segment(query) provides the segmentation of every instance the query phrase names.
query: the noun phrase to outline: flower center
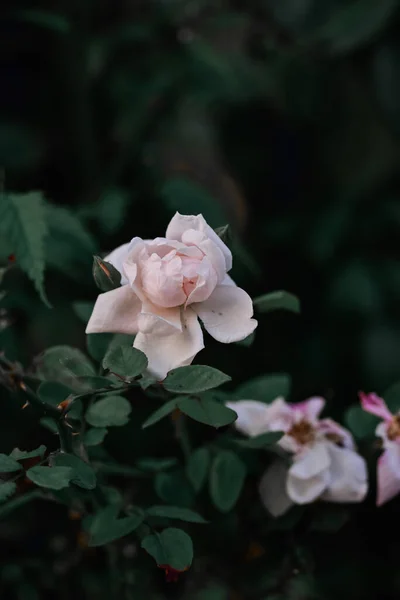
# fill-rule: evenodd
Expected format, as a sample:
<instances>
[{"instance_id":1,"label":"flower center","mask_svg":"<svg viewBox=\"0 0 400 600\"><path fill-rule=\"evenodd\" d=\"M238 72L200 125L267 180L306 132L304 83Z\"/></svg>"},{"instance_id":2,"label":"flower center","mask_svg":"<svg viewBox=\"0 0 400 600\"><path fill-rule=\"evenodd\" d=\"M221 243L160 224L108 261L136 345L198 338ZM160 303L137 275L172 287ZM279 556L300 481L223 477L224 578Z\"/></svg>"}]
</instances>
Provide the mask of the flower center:
<instances>
[{"instance_id":1,"label":"flower center","mask_svg":"<svg viewBox=\"0 0 400 600\"><path fill-rule=\"evenodd\" d=\"M387 435L388 439L392 441L396 439L400 436L400 415L395 415L389 423L387 429Z\"/></svg>"},{"instance_id":2,"label":"flower center","mask_svg":"<svg viewBox=\"0 0 400 600\"><path fill-rule=\"evenodd\" d=\"M303 419L297 423L296 422L286 434L292 437L300 444L307 444L311 442L315 439L315 431L313 426L307 421Z\"/></svg>"}]
</instances>

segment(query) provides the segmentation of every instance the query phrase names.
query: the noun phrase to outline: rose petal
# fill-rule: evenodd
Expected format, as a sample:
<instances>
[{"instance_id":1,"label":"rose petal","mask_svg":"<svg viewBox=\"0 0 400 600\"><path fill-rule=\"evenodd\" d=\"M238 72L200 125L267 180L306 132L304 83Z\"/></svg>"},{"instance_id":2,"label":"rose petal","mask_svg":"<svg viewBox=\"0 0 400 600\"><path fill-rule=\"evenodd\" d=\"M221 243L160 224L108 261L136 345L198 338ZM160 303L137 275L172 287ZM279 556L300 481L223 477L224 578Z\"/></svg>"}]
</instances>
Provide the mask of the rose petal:
<instances>
[{"instance_id":1,"label":"rose petal","mask_svg":"<svg viewBox=\"0 0 400 600\"><path fill-rule=\"evenodd\" d=\"M388 449L382 454L378 460L377 469L377 506L380 506L392 499L400 493L400 472L399 474L400 464L397 462L399 458L397 454L392 449Z\"/></svg>"},{"instance_id":2,"label":"rose petal","mask_svg":"<svg viewBox=\"0 0 400 600\"><path fill-rule=\"evenodd\" d=\"M150 372L160 380L163 380L171 369L190 364L198 352L204 348L203 337L202 331L196 315L189 307L183 313L182 318L183 328L182 332L170 327L157 328L153 333L145 333L139 332L136 337L134 343L134 347L145 353L149 362L148 368Z\"/></svg>"},{"instance_id":3,"label":"rose petal","mask_svg":"<svg viewBox=\"0 0 400 600\"><path fill-rule=\"evenodd\" d=\"M253 437L269 431L268 418L269 405L263 403L258 401L248 400L240 400L242 401L228 402L226 405L237 413L238 417L234 424L237 430L246 435Z\"/></svg>"},{"instance_id":4,"label":"rose petal","mask_svg":"<svg viewBox=\"0 0 400 600\"><path fill-rule=\"evenodd\" d=\"M340 443L346 448L350 450L354 450L355 446L352 434L346 429L328 417L319 421L318 426L318 430L325 436L332 436L340 438Z\"/></svg>"},{"instance_id":5,"label":"rose petal","mask_svg":"<svg viewBox=\"0 0 400 600\"><path fill-rule=\"evenodd\" d=\"M321 497L324 500L341 503L348 502L361 502L366 496L368 489L368 478L367 469L365 461L358 453L348 449L337 446L332 443L328 447L331 460L330 469L330 482L327 488Z\"/></svg>"},{"instance_id":6,"label":"rose petal","mask_svg":"<svg viewBox=\"0 0 400 600\"><path fill-rule=\"evenodd\" d=\"M120 246L115 249L108 255L103 259L112 264L121 274L121 285L127 285L128 281L124 273L123 264L127 256L129 251L130 243L127 243Z\"/></svg>"},{"instance_id":7,"label":"rose petal","mask_svg":"<svg viewBox=\"0 0 400 600\"><path fill-rule=\"evenodd\" d=\"M156 333L162 335L167 335L170 333L175 333L171 328L182 332L182 324L180 307L168 308L153 305L149 300L144 300L141 311L138 317L138 321L139 331L146 334Z\"/></svg>"},{"instance_id":8,"label":"rose petal","mask_svg":"<svg viewBox=\"0 0 400 600\"><path fill-rule=\"evenodd\" d=\"M206 330L218 341L224 343L228 343L243 340L254 331L257 325L257 321L251 318L253 314L253 305L250 296L243 290L237 287L220 285L216 287L214 291L208 299L201 303L190 305L202 321Z\"/></svg>"},{"instance_id":9,"label":"rose petal","mask_svg":"<svg viewBox=\"0 0 400 600\"><path fill-rule=\"evenodd\" d=\"M316 500L323 492L329 483L329 470L327 469L322 471L316 475L307 479L303 479L295 477L289 472L286 489L289 496L292 500L294 502L301 505L310 503Z\"/></svg>"},{"instance_id":10,"label":"rose petal","mask_svg":"<svg viewBox=\"0 0 400 600\"><path fill-rule=\"evenodd\" d=\"M207 237L217 245L223 253L225 260L226 271L229 271L232 267L232 255L229 249L211 227L206 222L204 218L201 214L197 215L182 215L177 212L171 220L167 228L166 235L167 239L182 241L182 236L187 230L191 229L205 233Z\"/></svg>"},{"instance_id":11,"label":"rose petal","mask_svg":"<svg viewBox=\"0 0 400 600\"><path fill-rule=\"evenodd\" d=\"M308 421L312 422L316 422L325 405L325 399L321 397L313 397L305 401L296 404L292 404L292 408L296 411L301 412L303 417Z\"/></svg>"},{"instance_id":12,"label":"rose petal","mask_svg":"<svg viewBox=\"0 0 400 600\"><path fill-rule=\"evenodd\" d=\"M262 503L271 514L275 517L281 516L283 514L293 505L293 502L286 492L286 485L288 473L288 468L285 462L280 460L277 460L267 469L261 479L259 486L259 491Z\"/></svg>"},{"instance_id":13,"label":"rose petal","mask_svg":"<svg viewBox=\"0 0 400 600\"><path fill-rule=\"evenodd\" d=\"M95 304L93 311L86 328L86 333L95 333L110 332L130 334L135 334L138 330L138 318L141 307L141 302L129 286L126 285L99 295Z\"/></svg>"},{"instance_id":14,"label":"rose petal","mask_svg":"<svg viewBox=\"0 0 400 600\"><path fill-rule=\"evenodd\" d=\"M303 452L296 458L294 463L291 467L289 473L299 479L303 479L305 480L311 478L325 470L330 466L330 457L327 446L329 444L325 442L317 442L312 445L305 448Z\"/></svg>"},{"instance_id":15,"label":"rose petal","mask_svg":"<svg viewBox=\"0 0 400 600\"><path fill-rule=\"evenodd\" d=\"M374 393L365 394L364 392L359 392L359 397L361 402L362 408L366 411L387 421L392 419L392 414L389 410L384 400L376 394Z\"/></svg>"}]
</instances>

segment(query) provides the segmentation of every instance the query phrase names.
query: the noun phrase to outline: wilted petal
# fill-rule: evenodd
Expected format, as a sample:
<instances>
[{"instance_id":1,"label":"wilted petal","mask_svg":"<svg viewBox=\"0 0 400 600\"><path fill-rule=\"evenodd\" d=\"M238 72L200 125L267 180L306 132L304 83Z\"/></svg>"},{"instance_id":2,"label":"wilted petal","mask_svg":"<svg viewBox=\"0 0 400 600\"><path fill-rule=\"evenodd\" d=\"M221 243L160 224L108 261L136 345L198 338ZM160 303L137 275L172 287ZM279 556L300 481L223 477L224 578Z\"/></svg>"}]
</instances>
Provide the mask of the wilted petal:
<instances>
[{"instance_id":1,"label":"wilted petal","mask_svg":"<svg viewBox=\"0 0 400 600\"><path fill-rule=\"evenodd\" d=\"M245 291L238 287L221 285L216 287L214 291L208 299L201 303L190 305L202 321L206 330L218 341L224 343L228 343L243 340L254 331L257 325L257 321L251 318L253 314L253 306L251 298Z\"/></svg>"},{"instance_id":2,"label":"wilted petal","mask_svg":"<svg viewBox=\"0 0 400 600\"><path fill-rule=\"evenodd\" d=\"M368 478L366 462L357 452L331 444L329 444L329 451L331 460L330 469L330 483L321 498L328 501L341 503L350 502L361 502L366 496L368 489Z\"/></svg>"},{"instance_id":3,"label":"wilted petal","mask_svg":"<svg viewBox=\"0 0 400 600\"><path fill-rule=\"evenodd\" d=\"M93 311L86 328L86 333L97 333L110 332L130 334L135 334L138 330L138 318L141 308L141 302L129 286L126 285L99 295L95 304Z\"/></svg>"},{"instance_id":4,"label":"wilted petal","mask_svg":"<svg viewBox=\"0 0 400 600\"><path fill-rule=\"evenodd\" d=\"M377 465L377 506L380 506L392 499L400 493L400 479L399 464L397 463L398 457L398 453L394 452L390 449L388 449L379 457Z\"/></svg>"},{"instance_id":5,"label":"wilted petal","mask_svg":"<svg viewBox=\"0 0 400 600\"><path fill-rule=\"evenodd\" d=\"M150 372L160 380L163 380L171 369L190 364L198 352L204 348L203 337L202 331L196 314L189 308L183 312L182 319L182 332L170 326L161 327L159 330L157 327L153 333L145 333L139 332L136 337L134 343L134 347L145 353L148 359L149 363L148 367Z\"/></svg>"},{"instance_id":6,"label":"wilted petal","mask_svg":"<svg viewBox=\"0 0 400 600\"><path fill-rule=\"evenodd\" d=\"M130 247L130 243L126 243L118 247L103 259L112 264L121 274L121 285L126 285L128 282L127 278L124 273L123 268L123 264L127 256Z\"/></svg>"},{"instance_id":7,"label":"wilted petal","mask_svg":"<svg viewBox=\"0 0 400 600\"><path fill-rule=\"evenodd\" d=\"M259 486L259 491L262 502L267 510L275 517L279 517L283 514L294 504L292 499L288 495L286 489L286 485L288 474L288 465L283 461L277 460L268 468L261 479Z\"/></svg>"},{"instance_id":8,"label":"wilted petal","mask_svg":"<svg viewBox=\"0 0 400 600\"><path fill-rule=\"evenodd\" d=\"M263 403L258 401L248 400L240 400L242 401L228 402L226 405L237 413L238 417L234 424L237 430L246 435L253 437L269 431L268 422L268 417L269 405Z\"/></svg>"},{"instance_id":9,"label":"wilted petal","mask_svg":"<svg viewBox=\"0 0 400 600\"><path fill-rule=\"evenodd\" d=\"M294 463L290 469L290 474L299 479L303 479L305 480L311 478L325 470L330 466L330 456L328 450L328 443L324 442L317 442L312 445L305 448L303 452L296 458Z\"/></svg>"},{"instance_id":10,"label":"wilted petal","mask_svg":"<svg viewBox=\"0 0 400 600\"><path fill-rule=\"evenodd\" d=\"M191 229L205 233L208 238L218 246L224 255L226 271L229 271L232 267L232 255L229 249L211 227L206 222L204 218L201 214L197 215L182 215L177 212L171 220L167 228L166 235L168 239L181 241L183 235L187 230Z\"/></svg>"},{"instance_id":11,"label":"wilted petal","mask_svg":"<svg viewBox=\"0 0 400 600\"><path fill-rule=\"evenodd\" d=\"M384 400L376 394L374 393L365 394L364 392L359 392L359 397L361 402L362 408L366 411L387 421L392 419L392 414L388 408Z\"/></svg>"}]
</instances>

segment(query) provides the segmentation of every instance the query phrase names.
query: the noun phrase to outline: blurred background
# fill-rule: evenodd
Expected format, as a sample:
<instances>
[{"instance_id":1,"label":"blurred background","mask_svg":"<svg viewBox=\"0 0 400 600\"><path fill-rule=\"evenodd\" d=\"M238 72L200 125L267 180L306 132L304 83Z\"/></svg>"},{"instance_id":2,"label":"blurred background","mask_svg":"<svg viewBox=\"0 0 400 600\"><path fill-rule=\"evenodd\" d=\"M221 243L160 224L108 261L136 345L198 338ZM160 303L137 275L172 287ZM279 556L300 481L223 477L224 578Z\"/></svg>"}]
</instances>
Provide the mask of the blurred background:
<instances>
[{"instance_id":1,"label":"blurred background","mask_svg":"<svg viewBox=\"0 0 400 600\"><path fill-rule=\"evenodd\" d=\"M340 420L360 389L382 392L400 378L400 13L398 0L131 0L3 1L0 11L0 159L7 191L42 190L51 204L48 213L50 234L46 244L46 290L53 308L48 310L22 272L12 269L6 274L0 308L0 346L9 357L30 365L32 357L48 346L61 343L85 347L84 325L74 309L74 302L93 302L97 293L91 274L92 255L105 253L136 235L146 238L162 235L173 212L202 213L214 228L229 223L235 233L234 279L253 296L282 289L299 296L302 308L301 316L281 312L263 315L252 347L237 345L222 353L220 345L211 343L196 362L211 364L234 376L235 384L264 373L287 372L292 376L292 401L320 393L330 401L330 415ZM396 502L374 513L372 497L344 536L329 542L329 576L324 591L328 598L349 592L350 598L398 598L400 583L394 553L399 551L398 533L388 539L384 531L397 525ZM17 413L9 409L1 445L11 448L21 442L21 435L33 435L29 421L18 412L19 430L14 425ZM286 598L311 598L299 590ZM0 245L4 262L11 253ZM346 583L351 574L357 583ZM43 596L19 596L23 600Z\"/></svg>"}]
</instances>

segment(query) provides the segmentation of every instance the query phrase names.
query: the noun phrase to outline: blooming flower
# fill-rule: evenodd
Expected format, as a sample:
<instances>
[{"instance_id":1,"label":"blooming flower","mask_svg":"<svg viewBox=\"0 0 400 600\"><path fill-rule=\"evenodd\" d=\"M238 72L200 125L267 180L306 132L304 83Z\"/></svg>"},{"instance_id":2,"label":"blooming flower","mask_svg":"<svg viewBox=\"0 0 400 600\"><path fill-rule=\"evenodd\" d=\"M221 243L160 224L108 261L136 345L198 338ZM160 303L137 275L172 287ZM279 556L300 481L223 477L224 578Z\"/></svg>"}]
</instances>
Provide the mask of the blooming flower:
<instances>
[{"instance_id":1,"label":"blooming flower","mask_svg":"<svg viewBox=\"0 0 400 600\"><path fill-rule=\"evenodd\" d=\"M334 502L361 502L367 493L367 471L365 461L355 450L353 439L349 432L331 419L318 419L325 404L324 398L315 397L299 404L289 404L282 398L278 398L270 404L248 400L228 403L228 406L236 411L238 415L235 425L240 432L251 437L274 431L281 431L285 433L278 443L280 447L292 456L291 465L282 459L276 459L266 471L261 480L259 488L262 502L272 515L279 516L294 504L307 504L319 499Z\"/></svg>"},{"instance_id":2,"label":"blooming flower","mask_svg":"<svg viewBox=\"0 0 400 600\"><path fill-rule=\"evenodd\" d=\"M384 451L378 460L377 467L377 506L380 506L400 493L400 412L396 414L392 414L383 399L374 393L366 394L360 391L359 395L362 407L366 411L382 419L376 429L376 435L382 439Z\"/></svg>"},{"instance_id":3,"label":"blooming flower","mask_svg":"<svg viewBox=\"0 0 400 600\"><path fill-rule=\"evenodd\" d=\"M190 364L196 355L204 346L202 331L198 319L202 321L205 329L217 340L224 343L239 341L249 336L258 324L253 318L252 300L246 292L238 287L226 273L232 268L232 253L201 215L184 216L176 213L166 230L166 237L145 241L138 237L114 250L105 260L111 263L121 274L121 287L99 295L85 333L112 332L130 334L136 334L134 347L144 352L149 360L149 371L160 379L164 379L168 371L177 367Z\"/></svg>"}]
</instances>

